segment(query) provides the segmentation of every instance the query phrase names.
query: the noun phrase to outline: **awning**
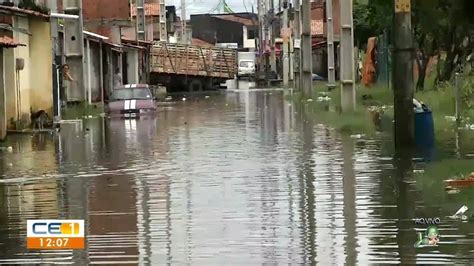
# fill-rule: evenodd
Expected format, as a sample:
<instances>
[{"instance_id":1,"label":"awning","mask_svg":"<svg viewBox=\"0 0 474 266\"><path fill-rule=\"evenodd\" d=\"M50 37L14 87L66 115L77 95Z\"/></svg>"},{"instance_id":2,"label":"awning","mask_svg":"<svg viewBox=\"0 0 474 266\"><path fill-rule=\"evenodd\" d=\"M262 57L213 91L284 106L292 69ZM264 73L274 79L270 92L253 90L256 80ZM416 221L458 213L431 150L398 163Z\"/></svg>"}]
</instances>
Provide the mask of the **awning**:
<instances>
[{"instance_id":1,"label":"awning","mask_svg":"<svg viewBox=\"0 0 474 266\"><path fill-rule=\"evenodd\" d=\"M142 46L132 45L133 44L122 43L122 46L125 47L136 49L142 50L146 50L146 48Z\"/></svg>"},{"instance_id":2,"label":"awning","mask_svg":"<svg viewBox=\"0 0 474 266\"><path fill-rule=\"evenodd\" d=\"M27 46L24 44L22 44L15 41L11 38L7 36L0 36L0 47L6 47L8 48L20 46Z\"/></svg>"},{"instance_id":3,"label":"awning","mask_svg":"<svg viewBox=\"0 0 474 266\"><path fill-rule=\"evenodd\" d=\"M84 29L83 33L84 35L95 38L102 40L107 40L110 39L106 36L100 35L92 32L86 31Z\"/></svg>"}]
</instances>

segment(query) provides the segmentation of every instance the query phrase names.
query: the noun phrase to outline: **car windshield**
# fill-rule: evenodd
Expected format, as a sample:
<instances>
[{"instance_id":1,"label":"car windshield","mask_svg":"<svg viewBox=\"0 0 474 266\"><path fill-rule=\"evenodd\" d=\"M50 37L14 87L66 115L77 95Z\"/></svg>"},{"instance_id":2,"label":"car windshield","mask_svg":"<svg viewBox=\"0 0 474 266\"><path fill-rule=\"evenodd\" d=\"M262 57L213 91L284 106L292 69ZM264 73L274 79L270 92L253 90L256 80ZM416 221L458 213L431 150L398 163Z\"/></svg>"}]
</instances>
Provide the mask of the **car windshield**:
<instances>
[{"instance_id":1,"label":"car windshield","mask_svg":"<svg viewBox=\"0 0 474 266\"><path fill-rule=\"evenodd\" d=\"M149 90L145 88L129 88L125 89L117 89L112 92L111 99L113 101L121 100L140 99L150 99L152 98L151 94Z\"/></svg>"},{"instance_id":2,"label":"car windshield","mask_svg":"<svg viewBox=\"0 0 474 266\"><path fill-rule=\"evenodd\" d=\"M249 67L253 66L253 62L251 61L241 61L240 63L240 67Z\"/></svg>"}]
</instances>

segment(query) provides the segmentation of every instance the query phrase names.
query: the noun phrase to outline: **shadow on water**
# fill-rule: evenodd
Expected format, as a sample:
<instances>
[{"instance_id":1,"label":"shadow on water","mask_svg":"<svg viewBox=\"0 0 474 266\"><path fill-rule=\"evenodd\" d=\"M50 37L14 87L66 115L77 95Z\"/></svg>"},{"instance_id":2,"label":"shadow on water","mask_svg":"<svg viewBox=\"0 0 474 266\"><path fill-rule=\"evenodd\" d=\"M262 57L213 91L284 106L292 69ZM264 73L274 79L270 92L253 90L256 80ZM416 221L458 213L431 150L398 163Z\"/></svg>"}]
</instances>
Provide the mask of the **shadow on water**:
<instances>
[{"instance_id":1,"label":"shadow on water","mask_svg":"<svg viewBox=\"0 0 474 266\"><path fill-rule=\"evenodd\" d=\"M6 145L13 146L13 153L0 150L0 263L96 263L159 264L182 263L205 264L284 264L291 263L337 265L392 263L465 263L473 258L474 234L469 223L446 219L465 202L474 202L472 194L468 191L453 195L446 195L441 182L433 177L431 166L439 167L448 173L449 167L438 161L428 162L406 156L394 159L391 140L383 137L354 139L340 134L317 122L312 111L284 100L286 92L278 90L245 90L197 94L183 101L179 98L169 106L161 107L158 116L133 120L85 119L83 132L71 127L64 127L59 134L10 136ZM84 219L86 223L87 247L84 251L33 251L25 249L26 219L71 218ZM413 217L442 217L440 247L417 250L413 248L417 230L424 229L413 224ZM426 167L426 176L415 175L412 170ZM452 164L458 162L453 152Z\"/></svg>"}]
</instances>

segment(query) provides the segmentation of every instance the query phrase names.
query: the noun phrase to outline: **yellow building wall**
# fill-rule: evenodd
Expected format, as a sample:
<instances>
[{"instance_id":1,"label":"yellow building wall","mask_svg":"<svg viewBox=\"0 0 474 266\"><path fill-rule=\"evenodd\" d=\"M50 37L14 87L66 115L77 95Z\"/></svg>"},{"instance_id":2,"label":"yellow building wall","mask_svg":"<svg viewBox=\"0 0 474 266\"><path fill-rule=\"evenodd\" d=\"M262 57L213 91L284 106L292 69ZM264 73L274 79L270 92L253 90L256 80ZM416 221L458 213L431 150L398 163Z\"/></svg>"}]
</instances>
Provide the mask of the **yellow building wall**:
<instances>
[{"instance_id":1,"label":"yellow building wall","mask_svg":"<svg viewBox=\"0 0 474 266\"><path fill-rule=\"evenodd\" d=\"M15 129L17 118L17 105L19 105L20 111L20 129L26 128L30 126L30 121L31 109L34 111L45 110L52 117L53 108L52 77L52 43L50 29L50 23L44 19L32 17L14 17L14 26L28 31L31 35L17 31L13 32L12 37L18 42L27 46L19 46L13 49L8 49L4 52L5 68L5 86L7 99L6 106L6 110L8 125L8 129ZM16 71L16 58L24 58L24 70ZM17 102L17 92L18 88L20 92L19 95L20 100Z\"/></svg>"},{"instance_id":2,"label":"yellow building wall","mask_svg":"<svg viewBox=\"0 0 474 266\"><path fill-rule=\"evenodd\" d=\"M15 61L15 50L18 48L12 48L10 49L4 49L4 73L5 85L6 105L7 127L9 129L14 129L15 125L13 122L16 117L16 84Z\"/></svg>"},{"instance_id":3,"label":"yellow building wall","mask_svg":"<svg viewBox=\"0 0 474 266\"><path fill-rule=\"evenodd\" d=\"M48 113L50 117L53 117L53 93L52 89L53 83L52 62L52 53L53 45L51 37L50 24L49 22L43 19L35 18L29 18L29 28L31 33L29 46L30 62L30 68L35 71L30 71L30 80L29 87L30 105L34 111L44 110Z\"/></svg>"},{"instance_id":4,"label":"yellow building wall","mask_svg":"<svg viewBox=\"0 0 474 266\"><path fill-rule=\"evenodd\" d=\"M16 82L20 92L19 97L20 121L20 128L25 128L29 126L30 114L30 93L31 89L30 84L30 73L31 69L30 50L30 36L24 32L15 31L16 39L19 43L26 44L26 46L18 46L15 50L15 58L24 58L24 69L16 72L17 76ZM30 31L33 35L29 28L29 23L27 17L15 17L16 27ZM35 71L39 71L36 68Z\"/></svg>"}]
</instances>

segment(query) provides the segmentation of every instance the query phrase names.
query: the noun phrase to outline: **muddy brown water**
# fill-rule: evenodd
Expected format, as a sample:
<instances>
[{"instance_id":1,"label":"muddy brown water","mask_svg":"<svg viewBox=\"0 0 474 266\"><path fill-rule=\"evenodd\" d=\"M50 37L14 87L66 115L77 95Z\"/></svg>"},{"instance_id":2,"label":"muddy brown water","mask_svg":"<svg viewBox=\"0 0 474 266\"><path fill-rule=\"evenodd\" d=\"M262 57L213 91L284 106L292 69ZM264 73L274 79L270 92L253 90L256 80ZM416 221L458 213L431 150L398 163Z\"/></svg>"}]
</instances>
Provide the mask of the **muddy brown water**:
<instances>
[{"instance_id":1,"label":"muddy brown water","mask_svg":"<svg viewBox=\"0 0 474 266\"><path fill-rule=\"evenodd\" d=\"M84 131L78 131L73 127L64 127L59 134L25 135L10 136L5 145L12 145L13 153L0 151L0 263L73 263L146 264L187 263L202 265L237 265L302 263L327 265L397 263L468 263L474 261L474 223L445 219L464 203L457 198L440 197L439 201L426 200L431 192L420 190L412 174L413 160L392 160L391 140L383 137L356 139L341 135L326 126L319 124L304 110L284 100L284 91L249 90L196 96L170 104L161 106L158 116L139 120L103 119L84 120ZM87 249L80 251L34 251L26 249L26 219L85 219ZM417 227L411 219L426 216L443 218L440 226L441 242L438 247L415 249ZM472 189L466 200L473 200Z\"/></svg>"}]
</instances>

